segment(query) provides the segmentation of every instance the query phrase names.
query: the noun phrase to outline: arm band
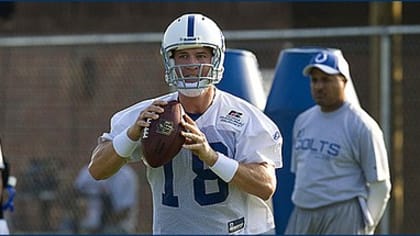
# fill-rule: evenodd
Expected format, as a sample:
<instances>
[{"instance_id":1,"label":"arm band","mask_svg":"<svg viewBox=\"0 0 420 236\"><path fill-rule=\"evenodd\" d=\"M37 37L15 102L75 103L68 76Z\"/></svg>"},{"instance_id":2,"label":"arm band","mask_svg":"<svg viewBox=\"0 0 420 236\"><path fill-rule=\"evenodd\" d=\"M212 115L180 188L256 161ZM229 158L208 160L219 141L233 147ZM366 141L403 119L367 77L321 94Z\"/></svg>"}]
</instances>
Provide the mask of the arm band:
<instances>
[{"instance_id":1,"label":"arm band","mask_svg":"<svg viewBox=\"0 0 420 236\"><path fill-rule=\"evenodd\" d=\"M127 134L128 128L116 136L115 137L112 142L113 144L114 149L117 154L123 158L129 158L132 154L134 150L138 145L140 141L134 141L129 138Z\"/></svg>"},{"instance_id":2,"label":"arm band","mask_svg":"<svg viewBox=\"0 0 420 236\"><path fill-rule=\"evenodd\" d=\"M236 160L229 158L222 154L218 152L217 151L218 157L218 158L214 165L209 168L222 179L226 182L230 182L235 174L239 166L239 164Z\"/></svg>"}]
</instances>

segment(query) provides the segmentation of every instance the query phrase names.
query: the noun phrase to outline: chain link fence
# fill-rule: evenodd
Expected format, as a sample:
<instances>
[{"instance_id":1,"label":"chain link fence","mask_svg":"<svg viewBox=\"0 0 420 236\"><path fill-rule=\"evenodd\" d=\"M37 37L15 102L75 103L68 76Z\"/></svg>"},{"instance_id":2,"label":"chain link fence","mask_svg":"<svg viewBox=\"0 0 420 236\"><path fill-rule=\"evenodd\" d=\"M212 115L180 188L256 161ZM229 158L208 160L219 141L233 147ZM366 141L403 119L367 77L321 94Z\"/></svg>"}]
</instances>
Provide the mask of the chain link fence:
<instances>
[{"instance_id":1,"label":"chain link fence","mask_svg":"<svg viewBox=\"0 0 420 236\"><path fill-rule=\"evenodd\" d=\"M73 183L79 170L88 163L98 136L109 129L109 118L113 113L138 101L165 93L170 91L163 79L164 71L159 51L161 34L147 33L136 35L100 35L0 38L0 69L1 75L0 98L0 130L4 154L11 164L12 174L18 178L14 212L6 214L12 233L77 233L77 224L83 213L77 204ZM261 31L226 31L227 47L248 50L256 55L265 83L265 89L268 94L280 52L287 48L312 46L336 48L341 49L350 63L353 82L361 104L370 113L379 109L372 101L372 42L372 37L381 37L385 39L397 34L401 37L401 71L392 70L391 79L398 73L402 74L403 108L401 139L403 157L395 165L394 153L390 151L391 164L394 186L391 204L396 204L399 209L390 209L389 226L392 233L419 233L420 229L415 220L420 204L416 203L418 199L419 171L420 161L414 157L420 154L416 147L419 134L418 121L420 100L415 89L420 87L419 76L416 70L420 56L420 28L415 26L410 28L398 27L392 28L380 27L376 28ZM130 164L137 171L140 187L137 233L151 233L152 217L152 204L143 164ZM395 124L390 122L388 136L389 147L399 140L393 138ZM392 47L382 47L381 50L389 50L391 67L396 63ZM396 114L389 113L389 117L376 116L383 125L385 120L392 121ZM379 99L389 98L392 102L393 87Z\"/></svg>"}]
</instances>

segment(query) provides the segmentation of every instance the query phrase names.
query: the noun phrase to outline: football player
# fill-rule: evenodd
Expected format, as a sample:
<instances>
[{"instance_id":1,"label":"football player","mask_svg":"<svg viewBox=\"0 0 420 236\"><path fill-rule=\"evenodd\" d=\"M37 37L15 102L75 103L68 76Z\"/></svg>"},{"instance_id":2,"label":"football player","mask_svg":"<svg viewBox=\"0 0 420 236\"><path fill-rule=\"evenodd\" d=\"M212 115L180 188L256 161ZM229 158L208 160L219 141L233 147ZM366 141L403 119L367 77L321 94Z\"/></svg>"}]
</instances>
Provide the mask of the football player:
<instances>
[{"instance_id":1,"label":"football player","mask_svg":"<svg viewBox=\"0 0 420 236\"><path fill-rule=\"evenodd\" d=\"M225 40L220 28L209 18L200 14L185 14L174 20L167 28L163 37L161 52L165 67L165 79L168 85L176 88L175 92L140 102L113 115L110 130L102 135L97 146L92 155L89 170L94 179L105 179L112 175L128 162L142 160L142 147L140 141L143 129L149 126L148 119L156 120L163 111L162 105L171 100L178 100L182 105L186 113L183 125L188 132L183 132L186 141L181 150L169 163L157 168L147 167L147 176L153 196L153 234L251 234L274 233L274 223L272 211L267 201L272 197L276 188L275 169L282 167L282 137L277 126L257 108L240 98L218 89L214 85L222 80L225 48Z\"/></svg>"}]
</instances>

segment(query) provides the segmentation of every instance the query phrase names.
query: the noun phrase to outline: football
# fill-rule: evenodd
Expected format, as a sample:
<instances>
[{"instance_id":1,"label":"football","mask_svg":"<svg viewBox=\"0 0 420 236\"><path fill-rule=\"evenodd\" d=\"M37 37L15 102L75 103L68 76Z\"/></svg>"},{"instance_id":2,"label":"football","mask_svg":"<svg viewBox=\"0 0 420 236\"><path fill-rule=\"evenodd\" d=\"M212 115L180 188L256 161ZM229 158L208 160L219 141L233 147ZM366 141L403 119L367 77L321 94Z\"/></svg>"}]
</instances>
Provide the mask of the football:
<instances>
[{"instance_id":1,"label":"football","mask_svg":"<svg viewBox=\"0 0 420 236\"><path fill-rule=\"evenodd\" d=\"M185 137L180 134L183 129L181 123L184 112L181 104L177 101L170 101L167 105L163 106L164 112L159 114L159 118L156 120L150 120L150 126L143 129L143 134L141 139L143 155L148 164L154 168L162 166L172 160L181 149L185 141Z\"/></svg>"}]
</instances>

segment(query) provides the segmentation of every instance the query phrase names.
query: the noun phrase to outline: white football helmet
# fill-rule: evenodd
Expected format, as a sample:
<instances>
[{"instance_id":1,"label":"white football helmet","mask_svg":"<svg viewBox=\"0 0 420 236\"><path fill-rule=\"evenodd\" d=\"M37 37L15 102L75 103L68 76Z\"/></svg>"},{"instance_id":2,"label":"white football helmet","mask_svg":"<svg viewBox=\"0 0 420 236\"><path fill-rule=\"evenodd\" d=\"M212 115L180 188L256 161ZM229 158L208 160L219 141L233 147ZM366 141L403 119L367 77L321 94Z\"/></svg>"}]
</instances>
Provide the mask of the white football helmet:
<instances>
[{"instance_id":1,"label":"white football helmet","mask_svg":"<svg viewBox=\"0 0 420 236\"><path fill-rule=\"evenodd\" d=\"M164 34L161 47L161 53L165 68L165 80L169 86L175 86L177 89L186 93L189 91L195 90L196 91L190 94L196 94L212 84L216 84L220 82L224 70L223 66L225 47L224 37L220 29L214 21L203 15L199 14L185 14L173 21L167 28ZM190 48L195 48L198 47L209 47L213 49L213 54L211 64L200 64L198 65L200 73L196 78L187 77L189 78L183 77L181 69L183 67L192 65L175 65L174 59L172 58L174 50ZM204 67L210 68L208 74L201 74ZM191 80L196 80L196 82L190 84ZM185 83L188 78L189 83Z\"/></svg>"}]
</instances>

